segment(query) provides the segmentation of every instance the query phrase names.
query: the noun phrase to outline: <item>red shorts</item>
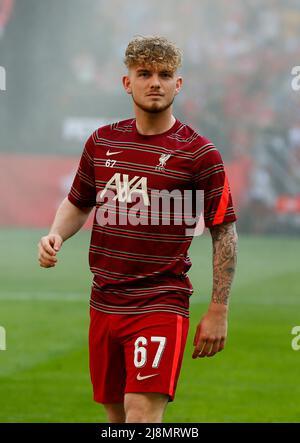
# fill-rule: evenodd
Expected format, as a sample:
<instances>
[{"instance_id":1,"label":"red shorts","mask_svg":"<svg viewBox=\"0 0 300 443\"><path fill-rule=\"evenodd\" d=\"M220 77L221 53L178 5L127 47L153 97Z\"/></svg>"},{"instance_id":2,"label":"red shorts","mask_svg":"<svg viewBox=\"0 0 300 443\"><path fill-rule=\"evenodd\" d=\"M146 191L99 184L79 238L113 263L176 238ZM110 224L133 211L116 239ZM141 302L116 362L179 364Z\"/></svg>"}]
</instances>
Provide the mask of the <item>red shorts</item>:
<instances>
[{"instance_id":1,"label":"red shorts","mask_svg":"<svg viewBox=\"0 0 300 443\"><path fill-rule=\"evenodd\" d=\"M178 314L159 312L155 313L131 315L109 314L90 308L89 350L90 354L90 371L95 401L101 403L123 403L125 393L132 393L155 392L169 395L169 401L173 401L182 361L189 325L189 319Z\"/></svg>"}]
</instances>

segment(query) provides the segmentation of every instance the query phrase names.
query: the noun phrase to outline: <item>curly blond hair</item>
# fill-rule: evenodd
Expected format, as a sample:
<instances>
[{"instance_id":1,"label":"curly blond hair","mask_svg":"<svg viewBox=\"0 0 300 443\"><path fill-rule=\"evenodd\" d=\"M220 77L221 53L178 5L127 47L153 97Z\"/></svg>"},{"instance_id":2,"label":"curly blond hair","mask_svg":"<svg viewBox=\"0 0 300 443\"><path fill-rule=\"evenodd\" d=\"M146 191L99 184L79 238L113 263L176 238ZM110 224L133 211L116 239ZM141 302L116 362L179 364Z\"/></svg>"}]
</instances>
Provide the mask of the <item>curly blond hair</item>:
<instances>
[{"instance_id":1,"label":"curly blond hair","mask_svg":"<svg viewBox=\"0 0 300 443\"><path fill-rule=\"evenodd\" d=\"M137 36L132 40L130 41L126 49L125 54L124 62L127 68L138 66L153 67L151 68L157 69L163 67L168 70L174 72L181 66L182 60L182 51L172 42L161 36Z\"/></svg>"}]
</instances>

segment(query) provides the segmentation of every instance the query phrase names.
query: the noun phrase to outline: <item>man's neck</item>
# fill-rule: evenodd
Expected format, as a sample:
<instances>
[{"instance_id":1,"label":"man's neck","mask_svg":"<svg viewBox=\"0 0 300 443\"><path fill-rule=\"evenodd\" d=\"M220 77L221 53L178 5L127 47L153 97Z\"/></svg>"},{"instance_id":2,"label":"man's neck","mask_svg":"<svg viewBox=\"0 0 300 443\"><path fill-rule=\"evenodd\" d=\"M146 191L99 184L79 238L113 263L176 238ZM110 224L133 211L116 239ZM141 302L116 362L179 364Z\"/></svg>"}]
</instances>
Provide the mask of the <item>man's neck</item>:
<instances>
[{"instance_id":1,"label":"man's neck","mask_svg":"<svg viewBox=\"0 0 300 443\"><path fill-rule=\"evenodd\" d=\"M136 127L138 132L143 135L154 135L166 132L175 124L176 118L170 113L164 115L163 113L153 114L147 113L143 111L143 113L136 113Z\"/></svg>"}]
</instances>

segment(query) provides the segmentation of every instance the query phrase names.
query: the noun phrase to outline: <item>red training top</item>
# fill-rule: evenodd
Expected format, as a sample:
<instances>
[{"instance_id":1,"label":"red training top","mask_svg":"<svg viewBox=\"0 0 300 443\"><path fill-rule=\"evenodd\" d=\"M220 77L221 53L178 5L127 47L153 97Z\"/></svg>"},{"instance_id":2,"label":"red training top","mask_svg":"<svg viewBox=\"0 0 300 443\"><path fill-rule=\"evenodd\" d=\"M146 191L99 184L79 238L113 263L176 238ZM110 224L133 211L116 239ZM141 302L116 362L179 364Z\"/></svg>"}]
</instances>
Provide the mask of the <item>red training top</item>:
<instances>
[{"instance_id":1,"label":"red training top","mask_svg":"<svg viewBox=\"0 0 300 443\"><path fill-rule=\"evenodd\" d=\"M196 213L195 194L199 200L197 190L204 190L204 219L206 227L236 220L230 190L221 155L211 141L197 133L193 129L177 120L171 129L161 134L145 135L138 133L135 119L130 119L99 128L87 140L73 184L68 196L69 201L78 207L96 206L89 256L90 269L94 275L91 298L91 307L104 312L120 314L138 314L159 311L166 311L188 316L189 301L193 288L187 273L192 264L187 253L193 237L191 229L195 225L187 224ZM176 203L192 203L192 209L188 205L184 215ZM174 198L168 206L170 191ZM163 193L167 195L157 204Z\"/></svg>"}]
</instances>

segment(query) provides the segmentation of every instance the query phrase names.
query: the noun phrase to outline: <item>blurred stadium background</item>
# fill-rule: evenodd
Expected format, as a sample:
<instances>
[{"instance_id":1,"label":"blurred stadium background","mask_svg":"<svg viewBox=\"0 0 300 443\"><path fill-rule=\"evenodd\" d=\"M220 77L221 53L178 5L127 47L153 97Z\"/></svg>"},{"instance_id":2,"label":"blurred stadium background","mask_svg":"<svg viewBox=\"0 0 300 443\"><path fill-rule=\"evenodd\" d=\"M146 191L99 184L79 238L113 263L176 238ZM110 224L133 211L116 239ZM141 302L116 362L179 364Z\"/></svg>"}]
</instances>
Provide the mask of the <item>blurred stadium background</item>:
<instances>
[{"instance_id":1,"label":"blurred stadium background","mask_svg":"<svg viewBox=\"0 0 300 443\"><path fill-rule=\"evenodd\" d=\"M58 205L68 191L86 138L96 127L132 116L132 105L121 85L124 50L129 40L136 34L162 34L175 41L184 51L183 69L184 87L174 103L176 116L213 140L221 152L227 167L235 205L239 216L240 252L238 270L232 294L228 343L225 351L212 359L191 361L192 341L195 327L208 303L211 285L211 255L209 234L194 240L191 250L193 265L190 274L195 289L191 309L191 328L176 400L167 411L166 422L300 421L299 351L293 351L291 345L291 328L300 324L299 277L300 249L300 91L292 88L292 67L300 65L300 5L298 0L200 0L131 1L84 0L0 0L0 65L6 70L6 90L0 91L0 326L6 327L7 350L0 353L0 422L106 421L101 407L93 402L88 371L87 338L90 277L87 261L89 226L64 245L58 268L45 270L38 268L36 246L41 235L46 233Z\"/></svg>"}]
</instances>

